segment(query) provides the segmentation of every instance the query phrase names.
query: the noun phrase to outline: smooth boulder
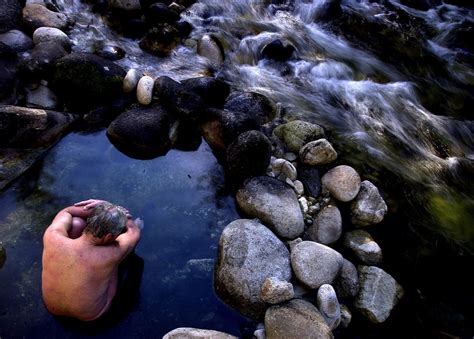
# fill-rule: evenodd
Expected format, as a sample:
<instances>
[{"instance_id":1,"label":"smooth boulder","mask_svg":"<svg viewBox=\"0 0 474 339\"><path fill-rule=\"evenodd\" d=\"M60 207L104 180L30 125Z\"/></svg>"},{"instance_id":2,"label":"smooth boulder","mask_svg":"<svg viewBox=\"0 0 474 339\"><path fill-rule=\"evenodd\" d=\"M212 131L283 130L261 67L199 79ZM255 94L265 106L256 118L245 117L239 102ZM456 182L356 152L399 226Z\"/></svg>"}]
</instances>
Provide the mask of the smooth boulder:
<instances>
[{"instance_id":1,"label":"smooth boulder","mask_svg":"<svg viewBox=\"0 0 474 339\"><path fill-rule=\"evenodd\" d=\"M340 165L332 169L325 173L321 179L322 185L329 191L332 196L338 200L343 202L347 202L353 200L357 195L359 191L361 182L359 174L352 167L345 165Z\"/></svg>"},{"instance_id":2,"label":"smooth boulder","mask_svg":"<svg viewBox=\"0 0 474 339\"><path fill-rule=\"evenodd\" d=\"M111 61L104 59L92 54L80 53L75 53L59 59L56 63L53 78L53 88L59 97L63 99L70 110L79 110L77 111L89 110L103 104L108 103L114 99L120 97L122 93L123 80L126 73L121 67Z\"/></svg>"},{"instance_id":3,"label":"smooth boulder","mask_svg":"<svg viewBox=\"0 0 474 339\"><path fill-rule=\"evenodd\" d=\"M342 219L341 214L339 210L336 206L329 205L320 211L316 216L312 225L308 228L307 233L310 239L317 242L327 245L331 244L335 242L340 238L342 231Z\"/></svg>"},{"instance_id":4,"label":"smooth boulder","mask_svg":"<svg viewBox=\"0 0 474 339\"><path fill-rule=\"evenodd\" d=\"M341 254L329 247L312 241L304 241L294 246L294 247L291 253L291 262L293 270L298 280L307 286L313 289L317 289L324 284L331 284L340 272L343 264L343 258Z\"/></svg>"},{"instance_id":5,"label":"smooth boulder","mask_svg":"<svg viewBox=\"0 0 474 339\"><path fill-rule=\"evenodd\" d=\"M216 264L214 281L217 294L228 304L247 316L257 319L263 316L267 305L260 297L261 288L267 278L274 277L283 281L289 281L292 275L291 271L289 253L285 245L266 227L255 220L240 219L232 222L223 230L219 243L218 259Z\"/></svg>"},{"instance_id":6,"label":"smooth boulder","mask_svg":"<svg viewBox=\"0 0 474 339\"><path fill-rule=\"evenodd\" d=\"M72 42L68 36L62 31L56 28L52 27L40 27L34 31L33 36L33 42L38 45L39 43L52 41L60 44L65 50L69 51L71 50Z\"/></svg>"},{"instance_id":7,"label":"smooth boulder","mask_svg":"<svg viewBox=\"0 0 474 339\"><path fill-rule=\"evenodd\" d=\"M267 339L309 338L312 339L326 339L333 338L331 330L327 325L321 314L315 306L305 300L299 299L294 299L285 303L273 306L268 309L265 315L265 331Z\"/></svg>"},{"instance_id":8,"label":"smooth boulder","mask_svg":"<svg viewBox=\"0 0 474 339\"><path fill-rule=\"evenodd\" d=\"M222 107L230 93L230 85L222 80L207 76L202 76L204 77L199 77L186 79L181 82L183 86L187 91L195 93L199 95L208 106L213 107Z\"/></svg>"},{"instance_id":9,"label":"smooth boulder","mask_svg":"<svg viewBox=\"0 0 474 339\"><path fill-rule=\"evenodd\" d=\"M171 146L171 141L169 135L170 128L172 120L164 109L160 107L148 107L144 108L136 108L128 110L117 117L110 125L108 129L107 134L110 140L120 151L133 158L142 159L150 159L167 153Z\"/></svg>"},{"instance_id":10,"label":"smooth boulder","mask_svg":"<svg viewBox=\"0 0 474 339\"><path fill-rule=\"evenodd\" d=\"M286 146L291 152L298 153L303 146L309 142L319 139L324 136L324 132L323 128L316 124L314 124L304 121L299 120L295 120L281 125L274 129L274 133Z\"/></svg>"},{"instance_id":11,"label":"smooth boulder","mask_svg":"<svg viewBox=\"0 0 474 339\"><path fill-rule=\"evenodd\" d=\"M271 144L267 137L262 132L256 131L248 131L239 135L229 146L226 151L226 165L228 173L231 179L239 183L245 179L265 174L266 170L270 163L271 153Z\"/></svg>"},{"instance_id":12,"label":"smooth boulder","mask_svg":"<svg viewBox=\"0 0 474 339\"><path fill-rule=\"evenodd\" d=\"M238 205L244 213L252 217L258 218L275 232L279 236L286 239L295 239L304 232L304 222L302 213L294 190L288 185L274 178L266 176L259 176L251 179L244 183L243 187L238 190L236 197Z\"/></svg>"}]
</instances>

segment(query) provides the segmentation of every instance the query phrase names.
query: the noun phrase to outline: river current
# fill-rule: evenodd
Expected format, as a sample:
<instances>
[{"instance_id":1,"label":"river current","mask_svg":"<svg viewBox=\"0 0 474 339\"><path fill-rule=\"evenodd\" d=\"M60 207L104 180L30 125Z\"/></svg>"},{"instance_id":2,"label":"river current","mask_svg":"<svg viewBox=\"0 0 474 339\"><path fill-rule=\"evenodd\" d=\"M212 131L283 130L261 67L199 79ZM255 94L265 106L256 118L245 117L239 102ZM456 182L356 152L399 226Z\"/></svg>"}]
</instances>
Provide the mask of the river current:
<instances>
[{"instance_id":1,"label":"river current","mask_svg":"<svg viewBox=\"0 0 474 339\"><path fill-rule=\"evenodd\" d=\"M298 0L276 5L268 1L201 0L181 15L195 27L187 42L177 47L168 58L157 58L141 50L137 40L125 38L110 28L101 16L92 13L91 6L76 0L57 0L57 5L77 22L69 35L74 43L73 51L92 52L97 42L120 46L127 54L117 63L126 69L135 68L154 77L166 75L178 80L207 74L210 69L237 89L262 93L278 103L281 118L290 119L298 118L317 123L324 127L340 155L339 161L354 166L364 177L376 183L385 196L390 209L386 221L373 229L374 236L384 250L386 267L407 289L406 299L385 327L370 329L357 323L350 332L335 333L343 337L387 337L389 333L408 334L400 326L407 323L414 326L413 336L444 332L472 336L473 279L466 276L473 264L474 244L474 138L473 104L474 67L462 58L467 50L455 43L455 33L463 25L472 30L474 10L436 1L426 8L414 9L397 0L375 2L348 0L341 1L343 9L380 22L394 31L404 31L404 17L421 32L430 32L419 41L427 58L402 60L397 57L411 55L410 51L384 50L370 33L361 41L358 27L354 27L354 34L339 31L317 19L324 8L325 1ZM179 219L177 211L188 203L192 206L189 215L199 215L193 227L164 227L164 234L145 225L149 239L180 236L174 247L185 241L187 250L201 246L191 240L200 220L208 225L204 234L195 235L205 246L202 255L166 253L145 240L142 250L145 261L162 260L161 255L175 257L180 263L170 261L163 270L169 274L153 287L144 277L143 295L155 299L150 291L160 291L160 296L173 295L175 299L162 307L169 326L157 325L160 333L175 326L193 326L225 330L236 335L244 335L254 325L223 305L213 295L209 270L194 278L185 264L191 259L213 259L220 230L237 215L230 195L222 192L223 180L220 168L204 144L195 155L174 151L162 159L142 162L126 158L110 146L102 133L67 136L28 176L34 176L32 187L24 189L25 180L16 183L3 194L0 215L3 224L28 223L27 230L9 231L15 246L9 257L22 253L21 236L34 243L35 255L40 253L39 235L42 225L36 219L40 202L48 201L44 194L54 197L54 201L39 218L44 224L59 205L77 195L66 192L78 191L87 199L90 189L95 195L114 200L126 199L131 210L138 210L147 219L170 225L189 222L189 218L170 221L171 216ZM217 68L195 52L195 41L205 34L213 34L223 42L226 57L223 65ZM138 319L161 309L159 302L149 300L138 305L147 308L132 314L120 328L132 336L131 327L141 328L144 334L164 318L155 314L152 322ZM297 49L292 58L284 64L259 58L262 48L276 38L290 43ZM0 272L1 277L12 271L27 282L19 284L19 290L31 288L29 273L37 276L39 262L23 258L17 269L5 267ZM197 168L185 167L180 178L169 178L177 182L198 175L199 179L191 185L165 184L166 180L151 179L156 172L166 178L180 161L197 164ZM40 314L34 326L16 325L21 336L48 321L46 315ZM24 321L12 308L8 308L0 321ZM73 336L77 334L74 329L48 324L46 328ZM202 300L189 299L195 283ZM158 196L163 194L175 195L175 205ZM431 92L445 95L438 101L429 98ZM143 184L148 180L159 180L153 189ZM75 147L74 156L68 161L67 147ZM96 160L89 174L84 164ZM109 336L117 334L115 329L99 333ZM90 154L86 151L94 144L100 145ZM181 313L180 307L189 307L193 311ZM166 283L177 285L177 291L172 291ZM125 190L130 189L136 196L132 199ZM209 313L201 303L211 304ZM194 311L200 314L194 320L191 315ZM116 182L124 183L124 188L116 187ZM109 169L118 163L118 170ZM153 275L161 271L154 267ZM108 154L103 160L100 152ZM151 206L149 212L142 206Z\"/></svg>"}]
</instances>

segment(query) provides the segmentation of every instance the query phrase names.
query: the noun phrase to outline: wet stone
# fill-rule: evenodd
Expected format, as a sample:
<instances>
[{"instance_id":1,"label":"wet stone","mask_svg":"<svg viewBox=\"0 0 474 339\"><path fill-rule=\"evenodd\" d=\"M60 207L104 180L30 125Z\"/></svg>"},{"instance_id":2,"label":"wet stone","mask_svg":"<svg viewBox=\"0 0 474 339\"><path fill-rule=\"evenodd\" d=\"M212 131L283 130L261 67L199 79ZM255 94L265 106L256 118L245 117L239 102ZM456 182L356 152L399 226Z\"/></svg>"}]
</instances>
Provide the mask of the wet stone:
<instances>
[{"instance_id":1,"label":"wet stone","mask_svg":"<svg viewBox=\"0 0 474 339\"><path fill-rule=\"evenodd\" d=\"M27 107L38 108L53 109L57 108L58 104L57 97L47 86L41 85L34 89L28 90L27 89L26 104Z\"/></svg>"},{"instance_id":2,"label":"wet stone","mask_svg":"<svg viewBox=\"0 0 474 339\"><path fill-rule=\"evenodd\" d=\"M281 280L275 277L269 277L263 283L260 296L266 302L272 304L277 304L281 302L287 301L293 298L294 294L293 285L289 282Z\"/></svg>"},{"instance_id":3,"label":"wet stone","mask_svg":"<svg viewBox=\"0 0 474 339\"><path fill-rule=\"evenodd\" d=\"M123 90L125 93L129 93L133 91L136 87L140 79L141 78L139 73L134 69L130 69L127 73L123 81Z\"/></svg>"},{"instance_id":4,"label":"wet stone","mask_svg":"<svg viewBox=\"0 0 474 339\"><path fill-rule=\"evenodd\" d=\"M382 262L383 257L381 248L379 246L373 239L369 233L363 230L356 230L345 233L344 240L344 245L354 253L357 257L360 260L364 263L370 265L376 265Z\"/></svg>"},{"instance_id":5,"label":"wet stone","mask_svg":"<svg viewBox=\"0 0 474 339\"><path fill-rule=\"evenodd\" d=\"M183 328L178 328L171 331L167 333L163 336L163 339L237 339L237 337L230 335L226 333L213 330L192 328L188 328L182 327Z\"/></svg>"},{"instance_id":6,"label":"wet stone","mask_svg":"<svg viewBox=\"0 0 474 339\"><path fill-rule=\"evenodd\" d=\"M303 121L299 120L295 120L279 126L275 128L274 133L280 140L284 142L288 149L292 152L298 154L300 150L303 146L309 142L319 139L324 135L324 130L318 125Z\"/></svg>"},{"instance_id":7,"label":"wet stone","mask_svg":"<svg viewBox=\"0 0 474 339\"><path fill-rule=\"evenodd\" d=\"M387 206L380 194L376 186L369 181L362 181L360 190L357 196L351 206L351 220L354 225L359 226L365 226L375 224L381 222L387 212Z\"/></svg>"},{"instance_id":8,"label":"wet stone","mask_svg":"<svg viewBox=\"0 0 474 339\"><path fill-rule=\"evenodd\" d=\"M337 153L329 142L325 139L318 139L320 140L313 141L306 144L300 149L299 156L303 164L312 166L321 165L327 164L337 159Z\"/></svg>"},{"instance_id":9,"label":"wet stone","mask_svg":"<svg viewBox=\"0 0 474 339\"><path fill-rule=\"evenodd\" d=\"M295 274L299 281L300 281L310 288L316 289L325 284L331 284L339 273L343 263L343 258L341 254L329 247L312 241L303 241L295 246L291 253L291 263Z\"/></svg>"},{"instance_id":10,"label":"wet stone","mask_svg":"<svg viewBox=\"0 0 474 339\"><path fill-rule=\"evenodd\" d=\"M341 235L342 231L342 219L341 214L339 210L336 206L329 205L319 212L316 216L314 220L314 224L307 230L308 235L310 239L315 241L326 245L331 244L337 241Z\"/></svg>"},{"instance_id":11,"label":"wet stone","mask_svg":"<svg viewBox=\"0 0 474 339\"><path fill-rule=\"evenodd\" d=\"M323 176L321 180L322 184L331 194L335 198L343 202L347 202L353 200L359 192L361 182L359 174L355 171L352 167L344 165L340 165L330 170Z\"/></svg>"},{"instance_id":12,"label":"wet stone","mask_svg":"<svg viewBox=\"0 0 474 339\"><path fill-rule=\"evenodd\" d=\"M61 30L65 30L69 25L69 20L65 14L61 13L54 12L39 4L27 4L23 9L23 21L30 29L34 30L41 27L52 27L57 28Z\"/></svg>"},{"instance_id":13,"label":"wet stone","mask_svg":"<svg viewBox=\"0 0 474 339\"><path fill-rule=\"evenodd\" d=\"M358 266L359 278L361 286L360 291L354 303L355 308L369 319L372 323L382 323L389 317L392 310L404 294L403 288L400 285L393 277L378 267L372 266Z\"/></svg>"},{"instance_id":14,"label":"wet stone","mask_svg":"<svg viewBox=\"0 0 474 339\"><path fill-rule=\"evenodd\" d=\"M52 41L57 43L61 45L65 50L69 51L71 50L72 42L69 38L64 32L57 28L51 27L40 27L34 31L33 36L33 42L38 45L39 43Z\"/></svg>"},{"instance_id":15,"label":"wet stone","mask_svg":"<svg viewBox=\"0 0 474 339\"><path fill-rule=\"evenodd\" d=\"M219 65L223 63L224 59L224 51L222 45L219 40L215 37L211 35L204 35L199 41L197 47L197 53L202 56L208 59L212 64Z\"/></svg>"},{"instance_id":16,"label":"wet stone","mask_svg":"<svg viewBox=\"0 0 474 339\"><path fill-rule=\"evenodd\" d=\"M340 323L341 319L340 309L339 302L337 298L336 293L333 287L328 284L324 284L318 289L317 296L317 305L318 309L328 325L332 329L337 328Z\"/></svg>"},{"instance_id":17,"label":"wet stone","mask_svg":"<svg viewBox=\"0 0 474 339\"><path fill-rule=\"evenodd\" d=\"M139 81L137 85L137 99L140 104L145 105L149 105L152 101L153 95L154 79L149 76L143 76Z\"/></svg>"}]
</instances>

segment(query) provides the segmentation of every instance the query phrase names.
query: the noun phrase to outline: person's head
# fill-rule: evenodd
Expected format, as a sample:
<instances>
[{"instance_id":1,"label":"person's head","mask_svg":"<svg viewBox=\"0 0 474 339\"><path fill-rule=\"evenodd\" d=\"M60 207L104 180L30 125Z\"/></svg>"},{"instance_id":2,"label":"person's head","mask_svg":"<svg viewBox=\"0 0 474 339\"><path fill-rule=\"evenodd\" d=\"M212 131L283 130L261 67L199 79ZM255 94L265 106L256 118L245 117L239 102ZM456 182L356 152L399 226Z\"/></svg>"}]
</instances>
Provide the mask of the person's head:
<instances>
[{"instance_id":1,"label":"person's head","mask_svg":"<svg viewBox=\"0 0 474 339\"><path fill-rule=\"evenodd\" d=\"M96 206L91 212L86 222L86 226L84 230L85 233L90 234L96 238L100 239L104 239L108 242L113 240L125 230L127 219L125 211L122 207L114 205L107 202L101 204Z\"/></svg>"}]
</instances>

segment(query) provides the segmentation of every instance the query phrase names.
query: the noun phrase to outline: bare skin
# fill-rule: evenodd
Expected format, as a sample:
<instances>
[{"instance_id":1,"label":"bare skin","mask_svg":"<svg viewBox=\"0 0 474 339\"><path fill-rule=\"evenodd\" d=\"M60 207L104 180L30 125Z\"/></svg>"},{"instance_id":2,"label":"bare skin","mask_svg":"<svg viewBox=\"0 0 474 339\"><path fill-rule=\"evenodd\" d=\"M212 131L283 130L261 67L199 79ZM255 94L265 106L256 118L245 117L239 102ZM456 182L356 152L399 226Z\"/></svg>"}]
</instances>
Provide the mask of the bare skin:
<instances>
[{"instance_id":1,"label":"bare skin","mask_svg":"<svg viewBox=\"0 0 474 339\"><path fill-rule=\"evenodd\" d=\"M94 237L92 234L84 233L85 221L94 207L104 201L92 199L77 203L60 211L45 232L43 239L44 247L42 263L43 267L42 276L42 283L43 299L48 310L55 315L71 317L86 321L97 319L109 309L113 298L117 292L118 267L121 261L134 250L140 238L140 229L131 218L129 214L125 232L117 236L108 234L101 238Z\"/></svg>"}]
</instances>

